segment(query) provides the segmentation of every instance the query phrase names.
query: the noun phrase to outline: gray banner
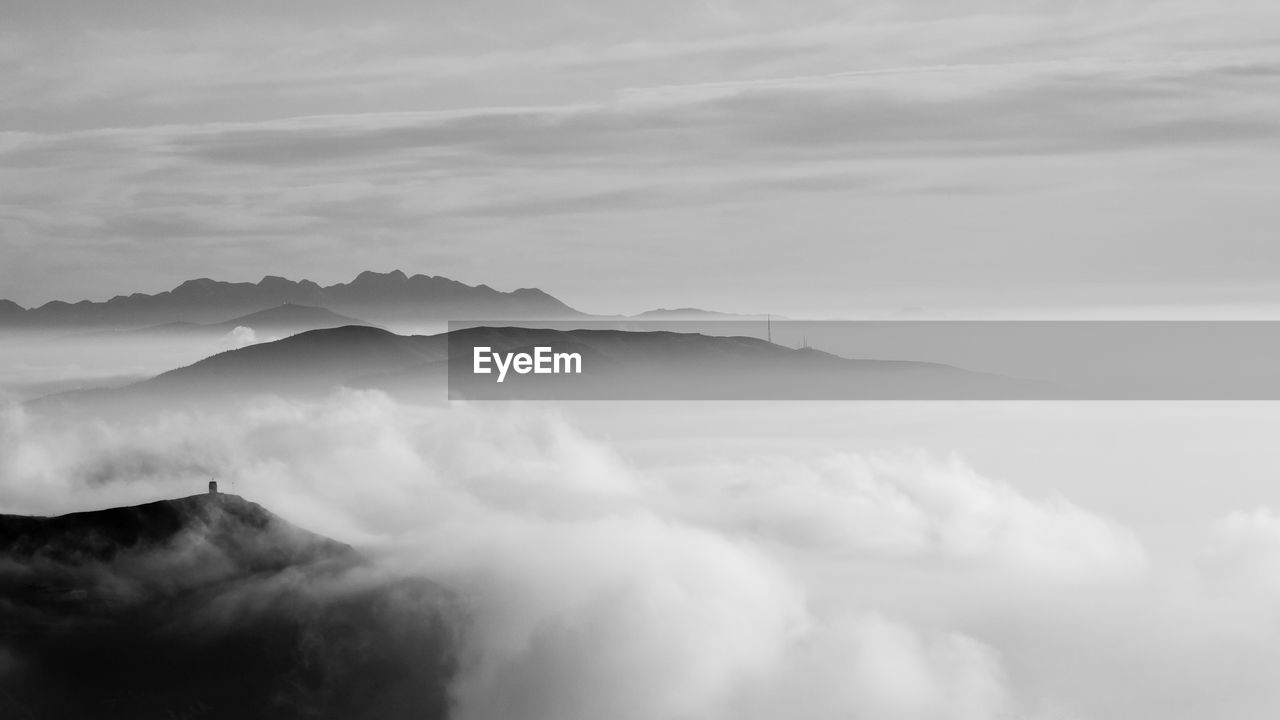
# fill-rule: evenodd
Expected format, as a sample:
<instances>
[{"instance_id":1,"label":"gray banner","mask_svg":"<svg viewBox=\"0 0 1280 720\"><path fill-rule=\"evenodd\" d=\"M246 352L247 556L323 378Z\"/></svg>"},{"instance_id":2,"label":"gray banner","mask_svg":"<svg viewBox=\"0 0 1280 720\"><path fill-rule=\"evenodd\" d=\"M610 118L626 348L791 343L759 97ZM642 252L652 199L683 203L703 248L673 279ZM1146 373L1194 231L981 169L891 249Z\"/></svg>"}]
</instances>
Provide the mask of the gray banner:
<instances>
[{"instance_id":1,"label":"gray banner","mask_svg":"<svg viewBox=\"0 0 1280 720\"><path fill-rule=\"evenodd\" d=\"M859 321L697 320L636 322L631 320L574 322L452 322L448 336L448 379L451 399L697 400L702 399L853 400L1280 400L1280 323L1265 321Z\"/></svg>"}]
</instances>

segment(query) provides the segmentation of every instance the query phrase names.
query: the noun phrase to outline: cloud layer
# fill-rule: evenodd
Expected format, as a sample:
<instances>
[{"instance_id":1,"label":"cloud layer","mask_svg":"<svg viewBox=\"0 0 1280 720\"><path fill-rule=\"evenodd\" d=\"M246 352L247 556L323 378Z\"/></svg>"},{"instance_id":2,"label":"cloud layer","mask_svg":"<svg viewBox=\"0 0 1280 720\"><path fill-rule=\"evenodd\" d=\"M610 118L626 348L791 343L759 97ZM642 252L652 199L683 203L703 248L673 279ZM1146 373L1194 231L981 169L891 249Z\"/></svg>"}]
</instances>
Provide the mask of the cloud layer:
<instances>
[{"instance_id":1,"label":"cloud layer","mask_svg":"<svg viewBox=\"0 0 1280 720\"><path fill-rule=\"evenodd\" d=\"M321 402L295 403L266 399L227 413L179 413L107 423L6 411L0 439L0 481L7 511L54 513L198 492L211 474L229 491L260 502L292 521L364 548L389 572L429 575L462 595L469 618L463 674L455 688L460 718L569 718L799 717L956 718L1195 718L1207 707L1245 718L1267 718L1280 703L1264 671L1275 659L1275 623L1266 610L1275 585L1274 517L1265 509L1226 518L1199 559L1151 558L1133 532L1059 496L1035 497L983 476L962 462L915 455L882 458L835 452L742 454L689 462L637 465L557 415L536 409L410 408L373 393L343 393Z\"/></svg>"}]
</instances>

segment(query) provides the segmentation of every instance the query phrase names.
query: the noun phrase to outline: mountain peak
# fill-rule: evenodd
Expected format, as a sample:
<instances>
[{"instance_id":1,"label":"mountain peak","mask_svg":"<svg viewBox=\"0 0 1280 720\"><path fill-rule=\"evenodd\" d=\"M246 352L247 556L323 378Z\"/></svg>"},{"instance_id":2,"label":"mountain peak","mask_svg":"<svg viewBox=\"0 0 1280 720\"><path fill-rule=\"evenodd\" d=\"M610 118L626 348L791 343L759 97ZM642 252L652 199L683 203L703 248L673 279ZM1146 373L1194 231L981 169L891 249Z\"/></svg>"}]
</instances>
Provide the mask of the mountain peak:
<instances>
[{"instance_id":1,"label":"mountain peak","mask_svg":"<svg viewBox=\"0 0 1280 720\"><path fill-rule=\"evenodd\" d=\"M282 276L270 275L266 275L257 283L260 288L267 289L278 289L291 288L299 284Z\"/></svg>"},{"instance_id":2,"label":"mountain peak","mask_svg":"<svg viewBox=\"0 0 1280 720\"><path fill-rule=\"evenodd\" d=\"M348 326L364 326L370 324L362 320L339 314L322 307L287 301L282 304L225 321L215 326L221 329L229 329L239 326L243 326L258 330L289 330L295 332L325 328Z\"/></svg>"},{"instance_id":3,"label":"mountain peak","mask_svg":"<svg viewBox=\"0 0 1280 720\"><path fill-rule=\"evenodd\" d=\"M208 287L215 286L223 283L216 281L210 278L205 277L186 280L179 285L175 290L185 288Z\"/></svg>"},{"instance_id":4,"label":"mountain peak","mask_svg":"<svg viewBox=\"0 0 1280 720\"><path fill-rule=\"evenodd\" d=\"M177 296L211 296L221 287L229 284L208 278L197 278L189 280L183 282L172 290L171 294Z\"/></svg>"},{"instance_id":5,"label":"mountain peak","mask_svg":"<svg viewBox=\"0 0 1280 720\"><path fill-rule=\"evenodd\" d=\"M351 285L373 283L377 282L390 281L397 283L405 282L408 278L404 272L398 269L385 273L379 273L375 271L363 271L352 281Z\"/></svg>"}]
</instances>

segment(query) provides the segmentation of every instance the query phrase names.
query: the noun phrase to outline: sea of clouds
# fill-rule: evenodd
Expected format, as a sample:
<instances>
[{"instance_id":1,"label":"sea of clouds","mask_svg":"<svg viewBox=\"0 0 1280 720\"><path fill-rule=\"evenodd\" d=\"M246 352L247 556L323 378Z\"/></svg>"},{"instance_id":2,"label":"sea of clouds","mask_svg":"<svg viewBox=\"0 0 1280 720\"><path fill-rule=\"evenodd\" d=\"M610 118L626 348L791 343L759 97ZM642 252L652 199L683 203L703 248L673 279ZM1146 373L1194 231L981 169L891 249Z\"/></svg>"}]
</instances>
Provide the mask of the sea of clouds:
<instances>
[{"instance_id":1,"label":"sea of clouds","mask_svg":"<svg viewBox=\"0 0 1280 720\"><path fill-rule=\"evenodd\" d=\"M262 398L234 408L106 419L40 414L11 403L0 411L0 512L48 515L200 493L209 478L291 521L361 548L388 574L425 574L458 594L466 615L461 672L453 687L458 720L636 720L826 718L901 720L1271 718L1280 707L1280 693L1267 672L1280 660L1280 517L1267 508L1245 508L1220 519L1196 557L1155 557L1135 531L1057 494L1031 494L985 476L958 457L911 451L880 455L842 451L783 453L767 449L660 463L639 462L553 407L536 405L405 406L377 392L342 391L318 402ZM634 412L663 412L663 404L643 404Z\"/></svg>"}]
</instances>

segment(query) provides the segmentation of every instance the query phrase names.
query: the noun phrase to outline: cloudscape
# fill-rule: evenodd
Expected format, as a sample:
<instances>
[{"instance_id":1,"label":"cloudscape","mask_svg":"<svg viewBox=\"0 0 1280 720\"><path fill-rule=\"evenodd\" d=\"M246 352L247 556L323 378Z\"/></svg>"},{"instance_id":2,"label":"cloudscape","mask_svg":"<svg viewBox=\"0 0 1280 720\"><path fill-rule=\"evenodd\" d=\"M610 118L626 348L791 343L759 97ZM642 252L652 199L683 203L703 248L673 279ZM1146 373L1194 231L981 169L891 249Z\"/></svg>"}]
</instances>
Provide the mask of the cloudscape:
<instances>
[{"instance_id":1,"label":"cloudscape","mask_svg":"<svg viewBox=\"0 0 1280 720\"><path fill-rule=\"evenodd\" d=\"M1273 720L1280 711L1280 473L1275 172L1280 166L1280 10L1259 0L1006 1L826 0L335 2L0 1L0 614L0 718L284 720Z\"/></svg>"}]
</instances>

